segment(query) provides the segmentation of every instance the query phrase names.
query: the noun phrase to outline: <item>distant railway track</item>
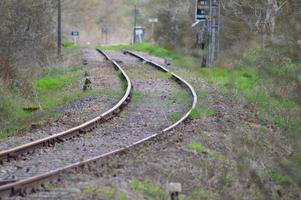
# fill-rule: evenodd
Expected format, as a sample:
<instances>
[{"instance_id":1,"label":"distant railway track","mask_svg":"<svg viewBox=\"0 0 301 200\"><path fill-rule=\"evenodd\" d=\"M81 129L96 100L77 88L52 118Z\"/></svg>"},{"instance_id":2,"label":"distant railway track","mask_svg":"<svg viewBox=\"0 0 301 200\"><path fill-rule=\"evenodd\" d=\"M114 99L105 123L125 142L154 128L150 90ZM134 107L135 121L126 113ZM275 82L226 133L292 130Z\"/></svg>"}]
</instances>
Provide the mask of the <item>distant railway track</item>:
<instances>
[{"instance_id":1,"label":"distant railway track","mask_svg":"<svg viewBox=\"0 0 301 200\"><path fill-rule=\"evenodd\" d=\"M195 91L193 87L186 81L177 75L171 72L163 66L147 59L143 57L136 53L129 51L123 52L139 59L145 63L155 67L160 70L166 73L170 73L173 79L189 92L192 98L192 103L190 108L188 112L179 120L175 123L158 133L154 134L132 144L122 148L115 149L115 150L95 157L84 161L75 163L52 171L29 178L15 182L11 183L8 182L7 184L0 186L0 196L15 195L24 195L33 192L38 189L42 186L43 187L46 182L58 181L61 180L60 175L66 172L87 168L90 169L90 167L101 161L111 158L115 156L121 155L137 147L145 144L146 142L155 140L162 135L167 132L173 129L183 122L188 119L192 111L195 109L197 101L197 96ZM110 111L106 112L104 116L109 116L115 112L119 109L124 105L123 101L129 100L130 96L131 86L132 88L131 82L117 62L113 60L102 51L97 50L106 57L106 59L112 62L116 68L118 68L125 76L128 82L128 86L127 91L125 95L119 103L115 106ZM87 127L90 130L96 127L92 125ZM100 122L102 118L97 118L96 123ZM85 127L80 127L78 131L82 129L86 130Z\"/></svg>"}]
</instances>

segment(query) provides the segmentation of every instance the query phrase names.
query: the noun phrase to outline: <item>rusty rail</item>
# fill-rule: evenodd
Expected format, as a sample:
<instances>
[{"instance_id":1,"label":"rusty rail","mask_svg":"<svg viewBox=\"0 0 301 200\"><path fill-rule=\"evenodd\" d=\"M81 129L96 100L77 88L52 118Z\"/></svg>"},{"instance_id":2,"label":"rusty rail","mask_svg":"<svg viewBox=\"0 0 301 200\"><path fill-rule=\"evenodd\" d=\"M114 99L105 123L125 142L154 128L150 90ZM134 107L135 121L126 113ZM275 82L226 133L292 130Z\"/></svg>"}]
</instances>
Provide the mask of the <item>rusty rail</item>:
<instances>
[{"instance_id":1,"label":"rusty rail","mask_svg":"<svg viewBox=\"0 0 301 200\"><path fill-rule=\"evenodd\" d=\"M92 165L103 159L113 157L125 153L134 148L144 144L147 142L157 138L163 134L173 129L187 119L191 113L195 108L197 101L197 96L195 91L193 87L186 81L180 77L173 73L168 70L162 66L156 63L146 59L133 52L127 51L125 52L128 53L156 67L161 70L165 71L167 73L171 73L173 78L179 82L185 85L186 89L188 89L192 96L193 100L191 108L181 119L172 125L158 133L145 138L130 145L98 156L84 161L75 163L49 172L44 174L38 175L27 179L1 186L0 187L0 197L3 195L10 195L21 194L25 195L28 192L34 191L34 188L42 184L47 181L56 179L60 181L60 174L70 171L85 167L86 166ZM107 56L105 57L109 60L112 60ZM102 54L106 55L103 51ZM117 64L114 60L113 62Z\"/></svg>"},{"instance_id":2,"label":"rusty rail","mask_svg":"<svg viewBox=\"0 0 301 200\"><path fill-rule=\"evenodd\" d=\"M134 52L130 51L125 51L123 52L131 55L141 60L145 63L153 66L167 73L170 73L173 79L180 83L183 83L186 88L188 89L191 94L193 98L193 102L191 108L182 118L172 125L163 130L163 132L166 132L171 130L178 126L180 124L184 122L190 115L195 108L197 103L197 95L193 87L185 80L179 76L169 70L163 66L140 55Z\"/></svg>"},{"instance_id":3,"label":"rusty rail","mask_svg":"<svg viewBox=\"0 0 301 200\"><path fill-rule=\"evenodd\" d=\"M8 162L12 159L16 159L17 157L31 152L38 148L46 147L58 143L62 142L65 140L71 139L79 136L80 135L90 131L96 128L98 124L99 124L112 118L115 114L119 113L124 106L130 101L132 90L132 85L131 81L128 76L120 66L115 61L110 58L102 51L97 49L98 52L105 56L106 59L110 61L114 65L116 70L121 72L122 78L126 80L127 87L124 95L122 98L114 107L93 119L78 126L70 129L63 132L58 133L51 136L34 141L14 148L0 152L0 163L5 161Z\"/></svg>"}]
</instances>

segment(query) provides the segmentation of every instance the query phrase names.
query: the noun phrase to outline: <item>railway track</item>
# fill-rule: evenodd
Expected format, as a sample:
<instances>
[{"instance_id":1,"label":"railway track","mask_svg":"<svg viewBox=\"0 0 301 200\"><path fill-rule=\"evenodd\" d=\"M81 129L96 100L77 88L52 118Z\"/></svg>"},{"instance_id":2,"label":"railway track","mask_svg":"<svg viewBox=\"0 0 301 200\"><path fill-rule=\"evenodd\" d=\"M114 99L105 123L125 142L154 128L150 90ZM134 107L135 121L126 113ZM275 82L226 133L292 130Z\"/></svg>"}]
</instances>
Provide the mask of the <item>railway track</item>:
<instances>
[{"instance_id":1,"label":"railway track","mask_svg":"<svg viewBox=\"0 0 301 200\"><path fill-rule=\"evenodd\" d=\"M26 156L26 154L32 154L36 150L40 148L51 147L57 143L61 143L67 140L73 139L78 137L96 128L100 124L110 119L115 115L119 113L125 105L129 103L131 97L132 89L132 84L128 76L120 66L117 62L113 61L110 57L108 57L103 51L99 50L97 51L104 56L108 60L113 64L116 70L121 72L120 74L120 78L125 80L127 87L124 95L120 101L112 108L93 119L80 125L60 133L54 134L51 136L38 140L7 150L0 152L0 165L6 162L10 162L10 160L15 160L21 157Z\"/></svg>"},{"instance_id":2,"label":"railway track","mask_svg":"<svg viewBox=\"0 0 301 200\"><path fill-rule=\"evenodd\" d=\"M45 182L49 181L53 181L60 180L60 174L66 172L84 168L86 167L90 168L91 166L99 161L123 154L132 149L139 146L144 144L148 141L155 140L161 135L173 129L187 119L195 107L197 102L197 97L196 93L191 85L183 79L170 71L164 67L145 58L133 52L125 51L125 53L135 57L139 59L145 63L153 66L166 73L169 73L175 81L179 83L182 87L189 91L192 98L192 104L188 112L179 120L175 123L158 133L146 137L139 141L121 148L116 149L108 153L106 153L84 161L75 163L46 173L22 180L12 183L8 183L4 185L0 186L0 197L2 196L20 194L24 194L32 192L42 186ZM125 76L129 83L128 86L127 91L124 97L116 106L109 111L103 114L105 116L109 116L113 113L119 110L124 104L122 101L123 100L125 101L129 100L130 94L131 83L128 77ZM101 53L109 60L113 63L116 68L126 75L122 69L117 62L113 60L106 54L103 51L97 50ZM83 130L88 131L84 128L92 129L95 128L95 124L87 125L87 127L81 127L76 131ZM102 122L101 117L92 121L95 123ZM11 154L8 155L10 156L5 158L12 159ZM74 135L81 134L79 132ZM23 153L22 151L16 151Z\"/></svg>"}]
</instances>

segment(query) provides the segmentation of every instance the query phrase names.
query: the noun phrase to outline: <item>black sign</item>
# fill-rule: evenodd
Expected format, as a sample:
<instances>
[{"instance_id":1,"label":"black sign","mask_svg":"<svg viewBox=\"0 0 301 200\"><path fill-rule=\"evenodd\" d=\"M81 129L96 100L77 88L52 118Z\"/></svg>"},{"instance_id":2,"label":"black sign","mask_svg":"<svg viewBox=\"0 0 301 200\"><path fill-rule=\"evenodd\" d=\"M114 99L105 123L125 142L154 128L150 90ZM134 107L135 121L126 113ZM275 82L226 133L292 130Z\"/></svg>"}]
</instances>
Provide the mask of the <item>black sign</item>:
<instances>
[{"instance_id":1,"label":"black sign","mask_svg":"<svg viewBox=\"0 0 301 200\"><path fill-rule=\"evenodd\" d=\"M196 0L196 21L206 21L208 16L209 2L209 0Z\"/></svg>"},{"instance_id":2,"label":"black sign","mask_svg":"<svg viewBox=\"0 0 301 200\"><path fill-rule=\"evenodd\" d=\"M75 36L79 36L79 32L75 31L74 31L70 33L72 34L70 35Z\"/></svg>"}]
</instances>

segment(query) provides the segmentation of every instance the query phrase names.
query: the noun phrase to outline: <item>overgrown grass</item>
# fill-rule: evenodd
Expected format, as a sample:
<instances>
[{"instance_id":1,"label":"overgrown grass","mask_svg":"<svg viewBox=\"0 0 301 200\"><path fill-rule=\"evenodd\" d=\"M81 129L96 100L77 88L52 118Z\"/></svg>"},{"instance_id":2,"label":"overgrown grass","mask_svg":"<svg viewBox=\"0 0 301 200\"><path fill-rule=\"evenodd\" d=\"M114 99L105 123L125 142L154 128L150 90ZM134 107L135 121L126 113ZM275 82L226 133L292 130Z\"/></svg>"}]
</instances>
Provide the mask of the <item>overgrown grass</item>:
<instances>
[{"instance_id":1,"label":"overgrown grass","mask_svg":"<svg viewBox=\"0 0 301 200\"><path fill-rule=\"evenodd\" d=\"M280 185L284 185L288 183L289 182L287 177L282 175L278 172L277 171L273 171L271 176L274 182L275 182Z\"/></svg>"},{"instance_id":2,"label":"overgrown grass","mask_svg":"<svg viewBox=\"0 0 301 200\"><path fill-rule=\"evenodd\" d=\"M36 97L31 101L21 97L16 94L12 94L9 90L3 89L5 88L0 89L0 93L7 94L0 97L0 110L4 110L0 114L1 119L0 128L0 140L3 140L11 136L25 133L29 131L32 124L42 124L55 118L59 117L61 113L54 109L58 106L80 99L90 96L97 96L99 94L112 97L121 97L123 92L122 90L118 91L107 89L99 89L89 90L85 92L82 91L82 81L84 77L84 72L81 67L72 67L68 68L50 68L46 74L46 75L37 80L33 83L33 87L36 92ZM33 112L35 113L24 111L25 105L32 105L36 107L42 106L43 111Z\"/></svg>"},{"instance_id":3,"label":"overgrown grass","mask_svg":"<svg viewBox=\"0 0 301 200\"><path fill-rule=\"evenodd\" d=\"M206 154L210 157L216 159L224 159L225 157L223 155L211 150L208 148L207 148L201 144L195 143L194 143L189 146L189 147L193 152L198 153Z\"/></svg>"},{"instance_id":4,"label":"overgrown grass","mask_svg":"<svg viewBox=\"0 0 301 200\"><path fill-rule=\"evenodd\" d=\"M85 94L81 92L81 89L74 89L77 91L74 93L70 91L74 90L72 85L79 80L80 80L83 75L83 70L78 67L67 68L69 69L59 68L51 68L45 77L38 80L34 83L34 87L35 87L38 93L38 99L43 109L47 109L52 108L56 106L61 105L67 102L75 99L85 95ZM61 89L64 88L64 90Z\"/></svg>"},{"instance_id":5,"label":"overgrown grass","mask_svg":"<svg viewBox=\"0 0 301 200\"><path fill-rule=\"evenodd\" d=\"M69 48L68 47L78 46L76 44L75 45L73 41L63 41L63 45L62 43L63 47Z\"/></svg>"},{"instance_id":6,"label":"overgrown grass","mask_svg":"<svg viewBox=\"0 0 301 200\"><path fill-rule=\"evenodd\" d=\"M144 180L146 181L141 182L138 180L133 180L131 184L133 190L137 192L141 193L144 195L146 195L152 198L160 200L165 198L166 197L166 193L159 185L155 184L149 180Z\"/></svg>"},{"instance_id":7,"label":"overgrown grass","mask_svg":"<svg viewBox=\"0 0 301 200\"><path fill-rule=\"evenodd\" d=\"M194 189L192 193L188 196L180 196L180 200L212 200L219 199L217 194L211 191L205 190L201 188L198 188Z\"/></svg>"}]
</instances>

